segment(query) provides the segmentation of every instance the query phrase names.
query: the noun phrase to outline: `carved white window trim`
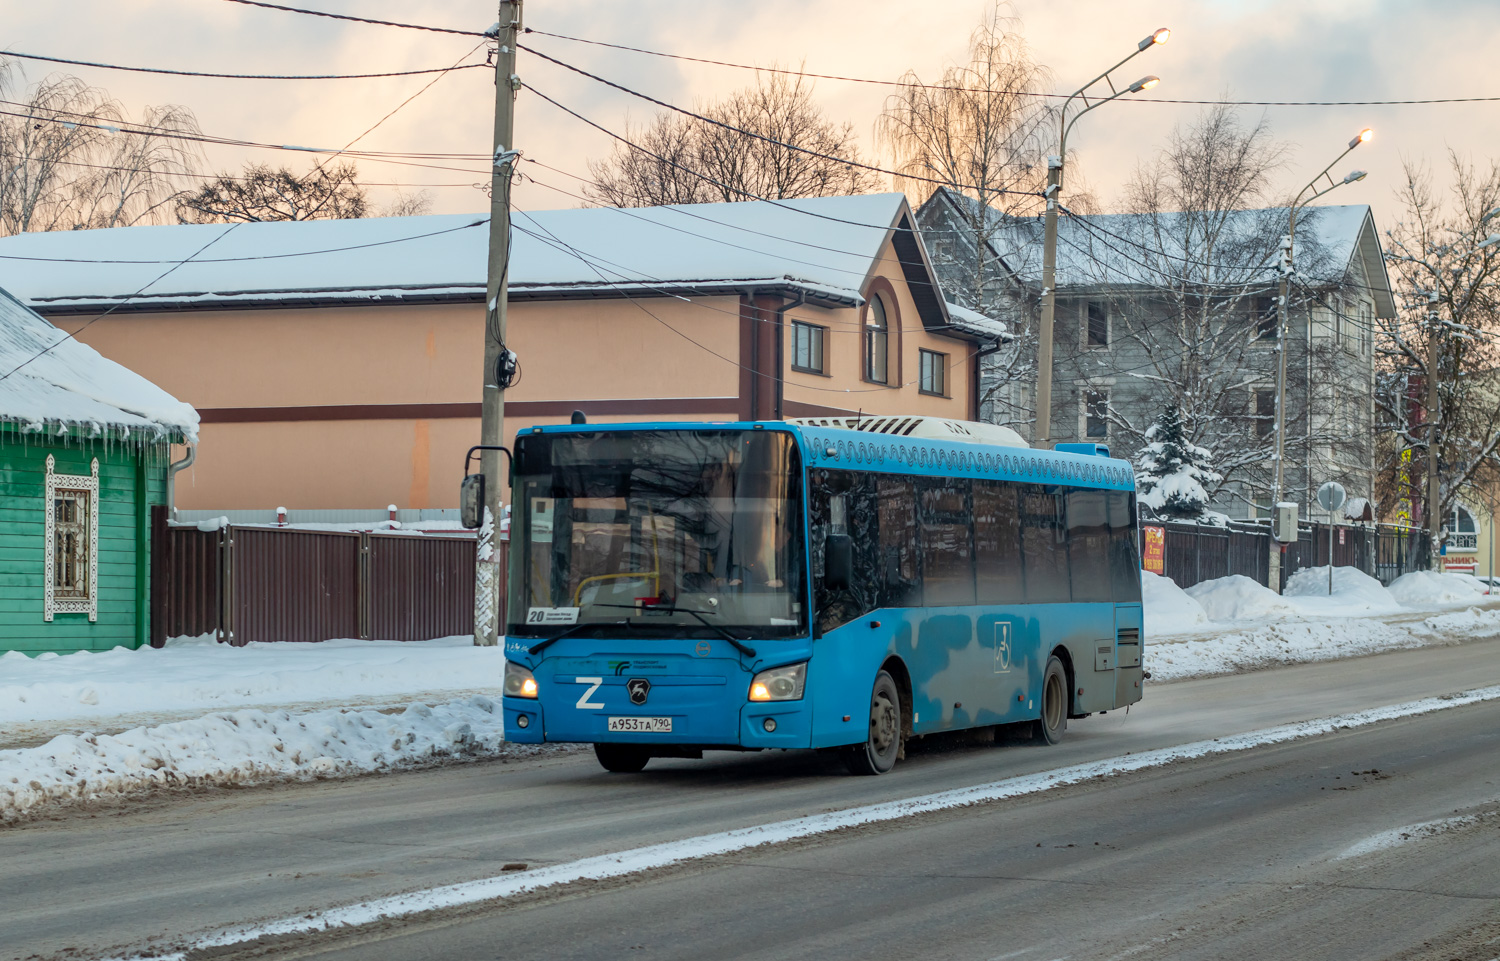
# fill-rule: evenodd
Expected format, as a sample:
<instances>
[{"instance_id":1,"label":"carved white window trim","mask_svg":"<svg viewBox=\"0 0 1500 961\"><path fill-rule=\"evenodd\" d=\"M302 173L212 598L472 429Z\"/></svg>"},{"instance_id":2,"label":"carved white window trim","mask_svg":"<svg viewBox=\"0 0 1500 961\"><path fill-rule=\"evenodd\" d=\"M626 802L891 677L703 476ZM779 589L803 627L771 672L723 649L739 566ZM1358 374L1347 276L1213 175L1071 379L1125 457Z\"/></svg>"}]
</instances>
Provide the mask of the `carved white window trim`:
<instances>
[{"instance_id":1,"label":"carved white window trim","mask_svg":"<svg viewBox=\"0 0 1500 961\"><path fill-rule=\"evenodd\" d=\"M95 457L91 463L91 475L55 474L55 457L49 453L46 462L44 553L44 620L50 622L57 613L87 613L91 622L97 621L98 591L99 462ZM55 598L55 580L56 498L59 491L76 491L88 493L87 529L88 549L87 597L83 598Z\"/></svg>"}]
</instances>

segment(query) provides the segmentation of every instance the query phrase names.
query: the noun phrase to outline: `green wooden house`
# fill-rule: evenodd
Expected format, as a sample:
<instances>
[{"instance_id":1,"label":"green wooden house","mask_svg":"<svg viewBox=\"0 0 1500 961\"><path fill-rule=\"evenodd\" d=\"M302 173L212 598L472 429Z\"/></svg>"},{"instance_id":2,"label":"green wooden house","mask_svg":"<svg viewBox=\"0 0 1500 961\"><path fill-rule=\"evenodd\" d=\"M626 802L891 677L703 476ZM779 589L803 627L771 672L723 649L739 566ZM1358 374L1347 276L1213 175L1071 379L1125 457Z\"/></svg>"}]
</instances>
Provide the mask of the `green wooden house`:
<instances>
[{"instance_id":1,"label":"green wooden house","mask_svg":"<svg viewBox=\"0 0 1500 961\"><path fill-rule=\"evenodd\" d=\"M0 289L0 652L57 653L141 646L149 640L151 507L166 503L172 443L197 443L198 413L143 378L66 335L5 291Z\"/></svg>"}]
</instances>

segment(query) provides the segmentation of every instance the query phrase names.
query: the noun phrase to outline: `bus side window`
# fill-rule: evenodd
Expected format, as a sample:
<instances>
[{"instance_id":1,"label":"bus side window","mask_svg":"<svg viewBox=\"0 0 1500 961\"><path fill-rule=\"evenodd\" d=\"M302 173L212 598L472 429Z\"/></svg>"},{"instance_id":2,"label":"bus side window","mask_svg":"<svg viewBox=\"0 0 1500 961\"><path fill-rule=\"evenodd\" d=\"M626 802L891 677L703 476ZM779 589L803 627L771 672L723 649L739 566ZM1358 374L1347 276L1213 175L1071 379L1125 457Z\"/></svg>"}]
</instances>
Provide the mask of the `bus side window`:
<instances>
[{"instance_id":1,"label":"bus side window","mask_svg":"<svg viewBox=\"0 0 1500 961\"><path fill-rule=\"evenodd\" d=\"M977 601L981 604L1024 604L1025 596L1021 558L1021 539L1016 486L1010 483L1000 481L974 480L973 488Z\"/></svg>"},{"instance_id":2,"label":"bus side window","mask_svg":"<svg viewBox=\"0 0 1500 961\"><path fill-rule=\"evenodd\" d=\"M1141 599L1140 559L1138 555L1136 535L1134 495L1126 491L1109 491L1108 496L1110 535L1110 565L1113 599L1117 603L1139 603Z\"/></svg>"},{"instance_id":3,"label":"bus side window","mask_svg":"<svg viewBox=\"0 0 1500 961\"><path fill-rule=\"evenodd\" d=\"M1110 528L1108 524L1106 491L1073 489L1066 492L1069 563L1073 602L1111 602L1113 598L1111 576Z\"/></svg>"},{"instance_id":4,"label":"bus side window","mask_svg":"<svg viewBox=\"0 0 1500 961\"><path fill-rule=\"evenodd\" d=\"M1067 603L1071 598L1068 558L1067 531L1060 523L1060 492L1033 483L1021 487L1022 548L1026 597L1027 603Z\"/></svg>"},{"instance_id":5,"label":"bus side window","mask_svg":"<svg viewBox=\"0 0 1500 961\"><path fill-rule=\"evenodd\" d=\"M969 479L951 479L925 478L919 483L922 550L921 554L924 607L975 605L972 515Z\"/></svg>"},{"instance_id":6,"label":"bus side window","mask_svg":"<svg viewBox=\"0 0 1500 961\"><path fill-rule=\"evenodd\" d=\"M876 495L878 503L878 546L881 607L915 607L924 603L919 562L915 479L907 476L875 475Z\"/></svg>"}]
</instances>

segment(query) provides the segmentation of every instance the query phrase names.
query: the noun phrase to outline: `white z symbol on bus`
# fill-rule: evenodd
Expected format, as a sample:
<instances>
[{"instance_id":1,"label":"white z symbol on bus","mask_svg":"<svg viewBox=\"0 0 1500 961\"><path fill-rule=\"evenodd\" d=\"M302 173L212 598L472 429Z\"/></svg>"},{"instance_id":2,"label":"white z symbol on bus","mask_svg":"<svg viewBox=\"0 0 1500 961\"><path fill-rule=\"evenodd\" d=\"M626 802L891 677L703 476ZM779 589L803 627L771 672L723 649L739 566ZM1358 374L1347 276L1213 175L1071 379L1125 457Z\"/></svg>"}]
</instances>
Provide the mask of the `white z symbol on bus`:
<instances>
[{"instance_id":1,"label":"white z symbol on bus","mask_svg":"<svg viewBox=\"0 0 1500 961\"><path fill-rule=\"evenodd\" d=\"M603 685L603 677L575 677L575 683L591 685L580 697L576 705L578 709L601 709L606 706L601 703L590 702L589 698Z\"/></svg>"}]
</instances>

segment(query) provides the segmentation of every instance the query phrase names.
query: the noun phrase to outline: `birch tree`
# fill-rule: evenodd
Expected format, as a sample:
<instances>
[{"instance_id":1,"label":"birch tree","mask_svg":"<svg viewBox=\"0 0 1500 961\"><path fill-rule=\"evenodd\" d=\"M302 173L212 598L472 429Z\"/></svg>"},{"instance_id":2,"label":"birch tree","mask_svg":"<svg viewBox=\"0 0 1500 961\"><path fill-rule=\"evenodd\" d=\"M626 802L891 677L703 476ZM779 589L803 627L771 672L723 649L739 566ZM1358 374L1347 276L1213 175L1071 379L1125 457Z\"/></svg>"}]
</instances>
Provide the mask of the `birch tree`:
<instances>
[{"instance_id":1,"label":"birch tree","mask_svg":"<svg viewBox=\"0 0 1500 961\"><path fill-rule=\"evenodd\" d=\"M1389 432L1379 476L1382 504L1400 513L1404 501L1409 519L1411 502L1425 500L1428 445L1438 445L1441 516L1446 517L1463 491L1493 486L1500 477L1500 328L1500 238L1490 240L1500 228L1500 163L1477 166L1450 152L1447 165L1452 185L1445 193L1434 188L1430 173L1418 163L1405 163L1405 184L1398 194L1402 209L1399 221L1387 232L1386 257L1399 307L1396 319L1380 322L1377 340L1379 374L1376 404L1381 429ZM1439 402L1435 410L1427 410L1428 378L1436 378ZM1437 367L1430 364L1429 337L1436 334Z\"/></svg>"}]
</instances>

